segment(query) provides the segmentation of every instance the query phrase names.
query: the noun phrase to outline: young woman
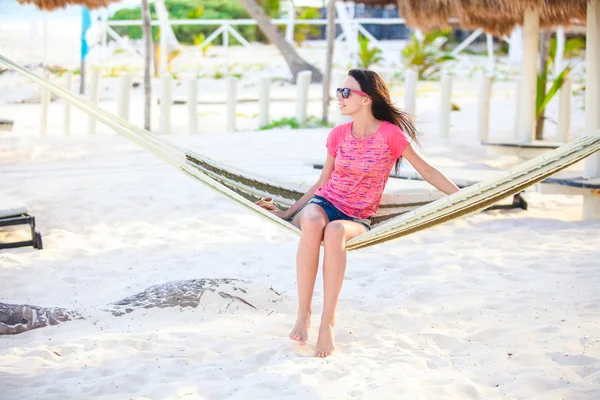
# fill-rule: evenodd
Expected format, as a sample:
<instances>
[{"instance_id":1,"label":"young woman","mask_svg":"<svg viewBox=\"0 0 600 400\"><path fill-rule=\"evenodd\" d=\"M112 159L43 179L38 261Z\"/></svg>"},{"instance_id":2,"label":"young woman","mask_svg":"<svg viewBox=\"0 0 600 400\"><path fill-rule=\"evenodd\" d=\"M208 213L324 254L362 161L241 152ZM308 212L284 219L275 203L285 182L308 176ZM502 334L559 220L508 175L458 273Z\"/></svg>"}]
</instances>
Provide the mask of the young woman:
<instances>
[{"instance_id":1,"label":"young woman","mask_svg":"<svg viewBox=\"0 0 600 400\"><path fill-rule=\"evenodd\" d=\"M297 320L289 336L303 345L308 339L308 332L312 310L312 297L319 263L320 243L324 243L323 279L324 283L324 302L318 338L315 351L316 357L327 357L333 352L335 315L346 266L345 242L369 230L372 216L377 212L384 188L392 168L404 157L420 173L425 180L447 195L459 190L457 186L435 168L426 162L413 147L411 143L417 141L415 128L408 115L393 107L386 84L375 72L368 70L352 69L344 80L341 88L336 91L341 114L352 116L352 122L336 126L329 134L326 144L328 154L321 175L316 184L291 207L284 211L269 203L263 201L256 203L284 219L293 219L292 223L302 231L296 259L297 270L298 302Z\"/></svg>"}]
</instances>

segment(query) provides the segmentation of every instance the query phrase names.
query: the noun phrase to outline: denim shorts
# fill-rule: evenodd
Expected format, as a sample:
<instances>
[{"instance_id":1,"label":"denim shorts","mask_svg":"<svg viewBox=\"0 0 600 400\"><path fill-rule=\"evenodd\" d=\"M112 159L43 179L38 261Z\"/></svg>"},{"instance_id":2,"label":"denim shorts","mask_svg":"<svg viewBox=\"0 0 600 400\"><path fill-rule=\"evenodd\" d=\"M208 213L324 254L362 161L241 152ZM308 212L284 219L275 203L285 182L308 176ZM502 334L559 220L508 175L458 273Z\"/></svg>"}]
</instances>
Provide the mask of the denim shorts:
<instances>
[{"instance_id":1,"label":"denim shorts","mask_svg":"<svg viewBox=\"0 0 600 400\"><path fill-rule=\"evenodd\" d=\"M330 202L326 199L320 196L315 195L312 199L307 202L307 204L316 204L323 208L326 213L328 217L330 222L337 220L346 220L356 222L361 224L366 227L367 231L369 231L371 227L371 218L363 219L359 218L351 217L345 214L338 209Z\"/></svg>"}]
</instances>

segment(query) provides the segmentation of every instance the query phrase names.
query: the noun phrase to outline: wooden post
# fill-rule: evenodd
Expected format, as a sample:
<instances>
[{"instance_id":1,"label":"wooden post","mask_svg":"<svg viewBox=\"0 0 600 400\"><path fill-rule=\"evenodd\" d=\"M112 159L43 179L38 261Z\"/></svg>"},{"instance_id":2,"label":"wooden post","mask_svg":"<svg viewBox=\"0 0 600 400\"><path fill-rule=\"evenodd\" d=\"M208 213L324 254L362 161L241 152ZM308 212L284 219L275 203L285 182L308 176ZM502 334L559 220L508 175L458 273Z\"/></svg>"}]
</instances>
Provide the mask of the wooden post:
<instances>
[{"instance_id":1,"label":"wooden post","mask_svg":"<svg viewBox=\"0 0 600 400\"><path fill-rule=\"evenodd\" d=\"M227 104L226 127L226 132L235 132L236 128L235 122L236 118L237 92L238 78L233 77L229 77L227 81Z\"/></svg>"},{"instance_id":2,"label":"wooden post","mask_svg":"<svg viewBox=\"0 0 600 400\"><path fill-rule=\"evenodd\" d=\"M534 137L536 98L537 72L537 59L539 40L539 16L537 11L529 10L525 12L523 29L524 45L523 59L520 86L520 102L519 119L517 131L517 141L524 143L531 143Z\"/></svg>"},{"instance_id":3,"label":"wooden post","mask_svg":"<svg viewBox=\"0 0 600 400\"><path fill-rule=\"evenodd\" d=\"M65 135L69 135L71 126L71 114L70 112L71 106L69 102L65 100L64 105L64 131ZM72 91L72 79L73 75L72 72L67 72L65 75L65 90Z\"/></svg>"},{"instance_id":4,"label":"wooden post","mask_svg":"<svg viewBox=\"0 0 600 400\"><path fill-rule=\"evenodd\" d=\"M188 134L194 134L198 133L198 126L197 103L197 80L194 76L187 81L187 94L188 116Z\"/></svg>"},{"instance_id":5,"label":"wooden post","mask_svg":"<svg viewBox=\"0 0 600 400\"><path fill-rule=\"evenodd\" d=\"M169 134L171 131L171 110L173 102L172 99L172 76L168 73L163 73L161 76L161 86L160 109L160 120L159 125L161 134Z\"/></svg>"},{"instance_id":6,"label":"wooden post","mask_svg":"<svg viewBox=\"0 0 600 400\"><path fill-rule=\"evenodd\" d=\"M225 70L224 75L225 77L229 77L229 26L227 23L223 32L223 46L225 50L225 66L224 64Z\"/></svg>"},{"instance_id":7,"label":"wooden post","mask_svg":"<svg viewBox=\"0 0 600 400\"><path fill-rule=\"evenodd\" d=\"M559 142L568 142L571 118L572 96L572 82L568 77L564 82L559 94L559 106L558 123L556 139Z\"/></svg>"},{"instance_id":8,"label":"wooden post","mask_svg":"<svg viewBox=\"0 0 600 400\"><path fill-rule=\"evenodd\" d=\"M587 5L586 44L586 88L585 95L586 117L586 132L590 133L600 129L600 0L590 0ZM584 206L583 215L584 219L600 219L600 195L590 195L584 196ZM597 152L586 159L584 163L584 178L596 178L600 177L600 153Z\"/></svg>"},{"instance_id":9,"label":"wooden post","mask_svg":"<svg viewBox=\"0 0 600 400\"><path fill-rule=\"evenodd\" d=\"M41 89L41 110L40 133L44 137L47 133L48 115L48 110L51 97L51 93L46 89ZM48 75L48 62L47 58L48 52L48 21L47 12L43 12L43 33L42 37L43 53L43 63L44 75L47 79Z\"/></svg>"},{"instance_id":10,"label":"wooden post","mask_svg":"<svg viewBox=\"0 0 600 400\"><path fill-rule=\"evenodd\" d=\"M92 68L90 72L89 89L89 100L92 104L97 105L98 101L98 91L100 71L96 68ZM88 127L87 131L89 135L96 135L96 118L90 115L88 117Z\"/></svg>"},{"instance_id":11,"label":"wooden post","mask_svg":"<svg viewBox=\"0 0 600 400\"><path fill-rule=\"evenodd\" d=\"M44 88L41 91L41 114L40 129L40 133L43 137L47 134L48 116L48 110L51 97L50 91Z\"/></svg>"},{"instance_id":12,"label":"wooden post","mask_svg":"<svg viewBox=\"0 0 600 400\"><path fill-rule=\"evenodd\" d=\"M481 142L485 142L489 140L489 127L490 105L491 90L493 78L490 76L486 76L486 74L482 74L480 80L480 87L478 109L478 134Z\"/></svg>"},{"instance_id":13,"label":"wooden post","mask_svg":"<svg viewBox=\"0 0 600 400\"><path fill-rule=\"evenodd\" d=\"M516 81L516 99L515 103L516 109L515 108L514 130L514 135L513 139L516 140L517 138L517 134L518 130L521 111L520 104L521 106L521 86L522 78L517 76Z\"/></svg>"},{"instance_id":14,"label":"wooden post","mask_svg":"<svg viewBox=\"0 0 600 400\"><path fill-rule=\"evenodd\" d=\"M563 60L565 45L565 32L563 26L558 26L556 33L556 50L554 66L555 66L554 77L558 76L558 75L562 69Z\"/></svg>"},{"instance_id":15,"label":"wooden post","mask_svg":"<svg viewBox=\"0 0 600 400\"><path fill-rule=\"evenodd\" d=\"M441 92L440 113L440 117L439 136L442 138L449 138L450 123L451 103L452 77L445 70L442 75L441 82Z\"/></svg>"},{"instance_id":16,"label":"wooden post","mask_svg":"<svg viewBox=\"0 0 600 400\"><path fill-rule=\"evenodd\" d=\"M260 78L260 83L259 102L260 106L259 119L259 127L263 127L269 123L269 112L270 94L271 78L268 76L264 76Z\"/></svg>"},{"instance_id":17,"label":"wooden post","mask_svg":"<svg viewBox=\"0 0 600 400\"><path fill-rule=\"evenodd\" d=\"M417 79L418 77L416 71L407 68L405 76L405 111L412 115L416 115L416 105Z\"/></svg>"},{"instance_id":18,"label":"wooden post","mask_svg":"<svg viewBox=\"0 0 600 400\"><path fill-rule=\"evenodd\" d=\"M307 109L308 97L309 85L311 81L312 77L312 71L306 70L302 71L298 74L297 83L296 110L296 120L300 123L304 123L307 118Z\"/></svg>"},{"instance_id":19,"label":"wooden post","mask_svg":"<svg viewBox=\"0 0 600 400\"><path fill-rule=\"evenodd\" d=\"M124 73L119 76L118 102L117 108L118 110L118 116L126 120L129 120L130 103L131 83L132 76L128 73Z\"/></svg>"},{"instance_id":20,"label":"wooden post","mask_svg":"<svg viewBox=\"0 0 600 400\"><path fill-rule=\"evenodd\" d=\"M488 70L490 75L493 76L495 67L494 43L493 36L493 35L489 34L486 34L486 40L488 59Z\"/></svg>"}]
</instances>

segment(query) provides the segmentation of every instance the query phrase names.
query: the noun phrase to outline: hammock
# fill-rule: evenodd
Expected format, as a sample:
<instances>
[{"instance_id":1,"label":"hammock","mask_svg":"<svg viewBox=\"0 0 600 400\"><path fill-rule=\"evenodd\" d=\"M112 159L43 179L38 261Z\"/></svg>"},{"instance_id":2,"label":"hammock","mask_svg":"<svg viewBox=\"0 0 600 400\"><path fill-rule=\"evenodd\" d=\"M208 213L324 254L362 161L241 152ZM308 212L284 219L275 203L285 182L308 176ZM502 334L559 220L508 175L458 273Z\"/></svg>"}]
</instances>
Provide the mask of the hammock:
<instances>
[{"instance_id":1,"label":"hammock","mask_svg":"<svg viewBox=\"0 0 600 400\"><path fill-rule=\"evenodd\" d=\"M402 202L402 196L392 197L382 204L372 229L346 242L346 250L353 250L373 245L404 236L484 209L506 197L513 195L600 150L600 130L582 137L509 170L499 173L497 177L483 181L453 194L428 203L420 202ZM261 197L273 197L276 204L287 207L303 194L299 190L268 182L265 177L247 173L169 143L149 132L135 126L126 121L103 110L84 99L54 84L0 54L0 61L16 71L94 117L107 126L141 146L172 165L221 193L259 213L264 217L298 235L301 231L290 223L279 218L253 203Z\"/></svg>"}]
</instances>

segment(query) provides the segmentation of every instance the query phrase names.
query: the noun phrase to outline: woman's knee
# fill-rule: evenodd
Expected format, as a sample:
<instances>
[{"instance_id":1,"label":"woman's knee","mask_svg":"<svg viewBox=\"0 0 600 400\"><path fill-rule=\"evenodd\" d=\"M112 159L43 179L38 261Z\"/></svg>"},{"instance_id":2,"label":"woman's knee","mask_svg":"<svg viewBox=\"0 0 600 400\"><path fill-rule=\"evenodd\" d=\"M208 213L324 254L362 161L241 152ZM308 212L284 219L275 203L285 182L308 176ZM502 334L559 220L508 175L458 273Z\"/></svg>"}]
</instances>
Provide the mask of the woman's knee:
<instances>
[{"instance_id":1,"label":"woman's knee","mask_svg":"<svg viewBox=\"0 0 600 400\"><path fill-rule=\"evenodd\" d=\"M301 230L305 231L308 230L317 230L322 232L326 226L328 221L325 212L318 206L307 205L299 216L299 222ZM319 207L317 210L315 207Z\"/></svg>"},{"instance_id":2,"label":"woman's knee","mask_svg":"<svg viewBox=\"0 0 600 400\"><path fill-rule=\"evenodd\" d=\"M338 221L333 221L328 223L324 231L324 240L325 244L330 243L337 243L344 242L346 233L344 225Z\"/></svg>"}]
</instances>

